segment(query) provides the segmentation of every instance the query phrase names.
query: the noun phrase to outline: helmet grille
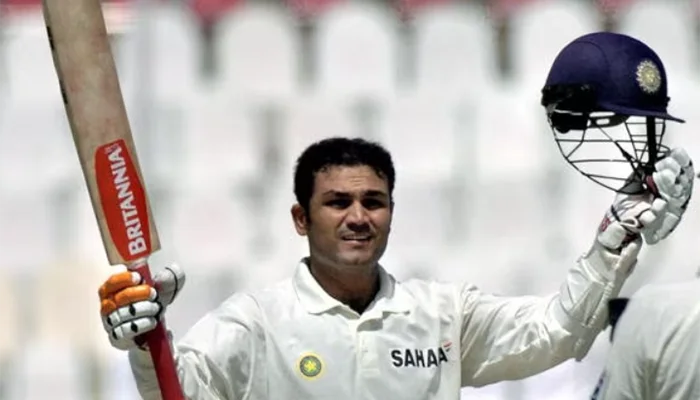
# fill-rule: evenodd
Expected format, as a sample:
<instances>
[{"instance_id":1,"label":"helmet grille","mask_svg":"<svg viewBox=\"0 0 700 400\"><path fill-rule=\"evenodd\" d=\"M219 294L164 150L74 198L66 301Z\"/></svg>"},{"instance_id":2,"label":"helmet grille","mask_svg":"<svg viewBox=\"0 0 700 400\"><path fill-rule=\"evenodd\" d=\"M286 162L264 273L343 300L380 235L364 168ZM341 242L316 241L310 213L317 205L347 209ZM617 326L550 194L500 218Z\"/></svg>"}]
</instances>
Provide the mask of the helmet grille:
<instances>
[{"instance_id":1,"label":"helmet grille","mask_svg":"<svg viewBox=\"0 0 700 400\"><path fill-rule=\"evenodd\" d=\"M639 194L647 190L646 179L653 171L654 163L669 150L667 146L661 144L666 130L666 121L651 117L629 116L603 112L589 114L565 112L553 109L548 115L553 134L559 150L568 163L583 175L602 186L620 193Z\"/></svg>"}]
</instances>

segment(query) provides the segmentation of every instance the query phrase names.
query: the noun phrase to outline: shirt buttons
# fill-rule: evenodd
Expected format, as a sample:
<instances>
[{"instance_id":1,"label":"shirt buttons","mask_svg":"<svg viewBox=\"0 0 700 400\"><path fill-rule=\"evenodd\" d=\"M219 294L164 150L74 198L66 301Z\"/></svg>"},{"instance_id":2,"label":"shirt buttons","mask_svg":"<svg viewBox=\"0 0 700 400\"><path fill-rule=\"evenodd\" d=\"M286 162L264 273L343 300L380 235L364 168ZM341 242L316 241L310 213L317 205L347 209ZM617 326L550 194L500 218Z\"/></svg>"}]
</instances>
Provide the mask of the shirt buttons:
<instances>
[{"instance_id":1,"label":"shirt buttons","mask_svg":"<svg viewBox=\"0 0 700 400\"><path fill-rule=\"evenodd\" d=\"M358 337L358 341L357 343L359 360L362 368L366 369L369 368L371 369L376 368L377 360L376 355L374 351L373 340L365 334L359 334Z\"/></svg>"}]
</instances>

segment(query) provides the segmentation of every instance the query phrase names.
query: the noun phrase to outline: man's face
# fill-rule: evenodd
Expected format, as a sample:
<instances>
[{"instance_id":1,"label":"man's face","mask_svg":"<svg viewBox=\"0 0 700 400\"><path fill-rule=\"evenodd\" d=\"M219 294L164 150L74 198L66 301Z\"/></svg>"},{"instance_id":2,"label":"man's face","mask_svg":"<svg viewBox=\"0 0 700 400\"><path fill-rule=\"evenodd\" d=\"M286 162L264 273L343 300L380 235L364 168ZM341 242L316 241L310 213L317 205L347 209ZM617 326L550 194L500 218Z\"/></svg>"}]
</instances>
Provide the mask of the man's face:
<instances>
[{"instance_id":1,"label":"man's face","mask_svg":"<svg viewBox=\"0 0 700 400\"><path fill-rule=\"evenodd\" d=\"M336 166L317 173L309 208L309 215L305 215L300 206L295 204L292 211L296 229L299 234L308 236L312 261L335 268L364 268L371 267L378 262L385 250L390 230L392 214L392 208L387 181L379 177L370 166Z\"/></svg>"}]
</instances>

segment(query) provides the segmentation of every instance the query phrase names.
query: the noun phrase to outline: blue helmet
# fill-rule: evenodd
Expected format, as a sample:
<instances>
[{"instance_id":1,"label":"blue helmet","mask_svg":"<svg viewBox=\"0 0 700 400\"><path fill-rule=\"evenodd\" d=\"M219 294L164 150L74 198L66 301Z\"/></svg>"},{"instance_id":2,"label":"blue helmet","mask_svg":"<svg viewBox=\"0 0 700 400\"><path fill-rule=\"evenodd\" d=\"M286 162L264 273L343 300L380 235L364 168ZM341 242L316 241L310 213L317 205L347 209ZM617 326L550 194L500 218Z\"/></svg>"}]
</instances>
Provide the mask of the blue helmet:
<instances>
[{"instance_id":1,"label":"blue helmet","mask_svg":"<svg viewBox=\"0 0 700 400\"><path fill-rule=\"evenodd\" d=\"M542 104L550 111L554 109L579 112L608 111L619 115L652 117L679 122L685 122L667 113L669 99L667 92L668 83L664 66L657 54L643 42L623 34L608 32L596 32L579 37L564 47L553 62L542 92Z\"/></svg>"},{"instance_id":2,"label":"blue helmet","mask_svg":"<svg viewBox=\"0 0 700 400\"><path fill-rule=\"evenodd\" d=\"M638 193L646 189L648 176L653 172L655 163L669 149L662 144L667 121L684 122L668 113L668 83L665 68L659 56L649 47L641 41L626 35L612 32L595 32L578 37L563 48L553 62L542 91L541 104L545 107L547 117L562 155L575 168L589 178L608 188L619 192ZM613 158L589 155L581 156L580 149L584 146L603 142L613 143L623 158ZM605 171L605 163L625 163L632 168L623 175L613 175ZM620 138L603 128L625 125L625 137ZM646 131L642 134L632 133L633 127L643 127Z\"/></svg>"}]
</instances>

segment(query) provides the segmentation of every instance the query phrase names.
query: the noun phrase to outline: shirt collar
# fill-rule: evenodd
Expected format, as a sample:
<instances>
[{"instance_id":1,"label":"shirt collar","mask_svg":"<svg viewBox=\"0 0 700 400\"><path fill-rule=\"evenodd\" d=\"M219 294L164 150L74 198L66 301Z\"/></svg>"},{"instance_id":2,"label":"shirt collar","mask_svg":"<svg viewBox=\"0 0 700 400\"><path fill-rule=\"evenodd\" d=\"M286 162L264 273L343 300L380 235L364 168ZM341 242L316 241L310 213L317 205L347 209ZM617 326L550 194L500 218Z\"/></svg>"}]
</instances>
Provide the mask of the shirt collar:
<instances>
[{"instance_id":1,"label":"shirt collar","mask_svg":"<svg viewBox=\"0 0 700 400\"><path fill-rule=\"evenodd\" d=\"M309 270L306 257L298 263L293 279L294 288L299 301L303 308L313 314L320 314L331 310L337 307L348 307L330 296L318 283ZM375 298L367 308L366 313L384 312L395 313L409 312L412 307L414 299L402 288L401 284L380 265L377 265L380 282L380 288Z\"/></svg>"}]
</instances>

